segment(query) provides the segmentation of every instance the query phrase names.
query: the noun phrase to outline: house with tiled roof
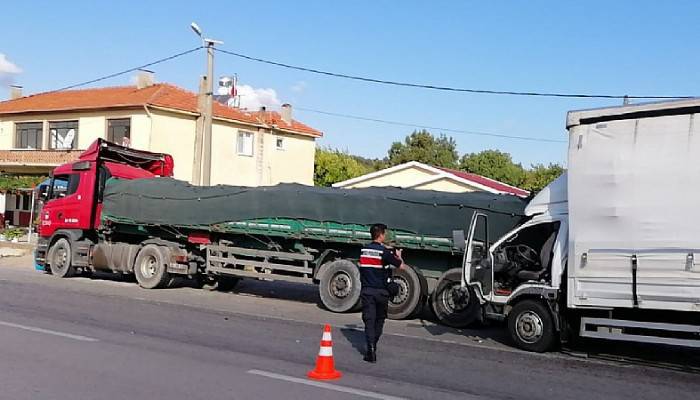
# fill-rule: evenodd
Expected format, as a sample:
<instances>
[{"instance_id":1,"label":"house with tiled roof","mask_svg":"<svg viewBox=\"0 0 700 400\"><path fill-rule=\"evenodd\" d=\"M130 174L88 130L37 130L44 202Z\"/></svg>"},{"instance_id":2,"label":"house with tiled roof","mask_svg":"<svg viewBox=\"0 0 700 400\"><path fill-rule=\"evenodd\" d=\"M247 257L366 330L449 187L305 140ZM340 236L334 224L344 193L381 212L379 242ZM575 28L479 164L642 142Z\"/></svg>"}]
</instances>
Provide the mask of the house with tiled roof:
<instances>
[{"instance_id":1,"label":"house with tiled roof","mask_svg":"<svg viewBox=\"0 0 700 400\"><path fill-rule=\"evenodd\" d=\"M98 137L139 149L172 154L175 162L175 178L192 182L194 167L195 135L202 120L198 105L199 97L194 93L167 83L153 83L152 76L138 78L138 84L133 86L106 87L48 92L15 98L0 102L0 174L46 174L56 166L72 160ZM292 118L292 107L286 104L279 111L265 110L249 111L230 107L214 102L213 107L211 183L250 186L271 185L283 182L292 182L313 185L315 140L323 136L321 132Z\"/></svg>"},{"instance_id":2,"label":"house with tiled roof","mask_svg":"<svg viewBox=\"0 0 700 400\"><path fill-rule=\"evenodd\" d=\"M333 187L346 188L385 187L389 186L460 193L465 192L482 191L497 194L504 194L525 197L529 195L528 191L480 175L457 170L432 166L415 161L411 161L334 184Z\"/></svg>"}]
</instances>

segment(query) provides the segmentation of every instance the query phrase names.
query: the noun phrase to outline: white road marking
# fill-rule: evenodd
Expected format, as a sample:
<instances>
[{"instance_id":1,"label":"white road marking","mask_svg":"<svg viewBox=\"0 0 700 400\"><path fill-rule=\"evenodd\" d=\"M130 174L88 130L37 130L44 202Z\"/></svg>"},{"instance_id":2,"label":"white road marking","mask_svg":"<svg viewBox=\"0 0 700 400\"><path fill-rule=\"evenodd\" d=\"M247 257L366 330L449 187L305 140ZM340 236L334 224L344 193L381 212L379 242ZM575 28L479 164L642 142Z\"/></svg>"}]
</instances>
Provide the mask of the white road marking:
<instances>
[{"instance_id":1,"label":"white road marking","mask_svg":"<svg viewBox=\"0 0 700 400\"><path fill-rule=\"evenodd\" d=\"M248 373L252 374L285 381L307 385L340 392L347 393L364 397L383 400L406 400L405 398L387 395L379 393L357 389L321 382L305 379L259 370L249 370Z\"/></svg>"},{"instance_id":2,"label":"white road marking","mask_svg":"<svg viewBox=\"0 0 700 400\"><path fill-rule=\"evenodd\" d=\"M2 321L0 321L0 325L15 328L33 332L42 333L62 337L80 341L93 342L99 341L98 339L84 336L78 335L57 331L35 327L18 324Z\"/></svg>"}]
</instances>

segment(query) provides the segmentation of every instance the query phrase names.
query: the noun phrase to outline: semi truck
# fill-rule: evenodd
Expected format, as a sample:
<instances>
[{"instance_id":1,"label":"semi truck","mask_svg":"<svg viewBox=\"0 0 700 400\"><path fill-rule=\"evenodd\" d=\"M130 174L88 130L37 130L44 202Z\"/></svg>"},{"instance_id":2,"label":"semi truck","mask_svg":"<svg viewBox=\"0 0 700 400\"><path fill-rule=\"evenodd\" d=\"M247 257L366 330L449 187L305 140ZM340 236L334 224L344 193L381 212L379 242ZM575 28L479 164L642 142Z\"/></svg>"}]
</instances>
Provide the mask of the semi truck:
<instances>
[{"instance_id":1,"label":"semi truck","mask_svg":"<svg viewBox=\"0 0 700 400\"><path fill-rule=\"evenodd\" d=\"M700 347L700 262L694 258L700 254L700 212L698 208L700 181L700 100L694 99L574 111L567 113L568 140L568 171L535 196L525 208L526 221L502 237L494 238L487 251L474 256L470 244L491 222L489 216L478 212L471 218L463 267L462 289L471 302L478 303L483 319L504 321L514 343L522 349L543 352L564 341L581 338L589 338L696 347Z\"/></svg>"},{"instance_id":2,"label":"semi truck","mask_svg":"<svg viewBox=\"0 0 700 400\"><path fill-rule=\"evenodd\" d=\"M311 187L289 184L257 188L228 186L198 187L173 179L174 162L171 156L123 147L100 139L94 143L74 162L59 166L53 172L40 217L36 263L59 278L100 270L133 275L141 287L151 289L166 286L176 276L197 280L204 287L223 289L232 287L240 278L287 281L318 284L321 303L333 312L351 311L359 305L360 284L357 263L362 245L370 241L369 227L373 222L389 225L391 245L404 249L403 256L410 268L395 271L394 278L400 289L389 305L389 317L408 318L429 302L442 322L454 326L463 326L475 319L474 305L465 301L461 288L461 267L464 251L464 233L470 216L477 211L491 218L489 234L493 237L504 234L522 221L525 202L518 197L483 193L448 193L390 188L345 189ZM484 248L483 238L474 238L477 248Z\"/></svg>"}]
</instances>

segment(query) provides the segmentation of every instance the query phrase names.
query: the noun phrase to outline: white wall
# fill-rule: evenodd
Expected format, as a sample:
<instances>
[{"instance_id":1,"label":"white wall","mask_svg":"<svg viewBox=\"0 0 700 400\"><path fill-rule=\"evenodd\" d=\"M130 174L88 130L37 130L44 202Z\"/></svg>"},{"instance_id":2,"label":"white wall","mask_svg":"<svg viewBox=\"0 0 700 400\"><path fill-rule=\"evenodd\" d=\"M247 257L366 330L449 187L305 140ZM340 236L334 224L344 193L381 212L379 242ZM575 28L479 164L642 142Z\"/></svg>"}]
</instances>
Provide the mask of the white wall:
<instances>
[{"instance_id":1,"label":"white wall","mask_svg":"<svg viewBox=\"0 0 700 400\"><path fill-rule=\"evenodd\" d=\"M194 150L194 139L196 127L196 117L182 114L156 110L152 110L150 120L139 120L139 123L144 124L148 123L151 127L150 144L139 143L143 148L155 152L160 152L172 155L174 160L174 178L191 182L192 174Z\"/></svg>"},{"instance_id":2,"label":"white wall","mask_svg":"<svg viewBox=\"0 0 700 400\"><path fill-rule=\"evenodd\" d=\"M212 128L212 158L211 181L212 185L223 184L246 186L258 186L261 178L257 170L256 161L259 154L259 133L256 128L243 126L237 124L220 121L216 121ZM253 156L240 155L237 150L238 132L253 132Z\"/></svg>"},{"instance_id":3,"label":"white wall","mask_svg":"<svg viewBox=\"0 0 700 400\"><path fill-rule=\"evenodd\" d=\"M265 145L264 174L264 178L263 185L274 185L280 183L287 183L291 182L309 185L313 185L315 146L315 139L311 137L278 133L266 133L264 140ZM276 145L278 137L283 140L283 149L278 149Z\"/></svg>"}]
</instances>

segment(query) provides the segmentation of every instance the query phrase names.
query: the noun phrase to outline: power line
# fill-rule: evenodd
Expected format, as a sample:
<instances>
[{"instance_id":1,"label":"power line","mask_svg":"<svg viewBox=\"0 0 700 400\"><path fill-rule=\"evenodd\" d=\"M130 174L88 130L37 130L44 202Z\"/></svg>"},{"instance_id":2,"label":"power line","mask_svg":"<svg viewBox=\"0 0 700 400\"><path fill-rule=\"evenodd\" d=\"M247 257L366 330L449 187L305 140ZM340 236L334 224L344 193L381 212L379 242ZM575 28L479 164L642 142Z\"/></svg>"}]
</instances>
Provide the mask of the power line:
<instances>
[{"instance_id":1,"label":"power line","mask_svg":"<svg viewBox=\"0 0 700 400\"><path fill-rule=\"evenodd\" d=\"M248 60L267 64L290 69L334 77L387 85L457 92L462 92L480 94L524 96L552 97L569 98L591 98L614 99L683 99L694 98L697 96L647 96L625 95L595 94L567 93L507 91L451 87L386 80L358 76L320 70L312 68L297 66L250 56L217 48L216 51Z\"/></svg>"},{"instance_id":2,"label":"power line","mask_svg":"<svg viewBox=\"0 0 700 400\"><path fill-rule=\"evenodd\" d=\"M54 92L61 91L83 86L98 82L112 78L132 72L168 61L194 52L199 50L203 48L203 45L195 48L185 51L142 65L118 72L87 81L82 82L63 87L50 92Z\"/></svg>"},{"instance_id":3,"label":"power line","mask_svg":"<svg viewBox=\"0 0 700 400\"><path fill-rule=\"evenodd\" d=\"M294 107L298 110L320 114L344 118L373 122L392 125L402 126L430 130L464 134L471 135L492 137L512 139L539 142L562 143L567 143L567 141L561 140L541 138L502 134L489 132L464 130L436 127L425 125L400 122L367 117L323 111L319 110L300 107Z\"/></svg>"}]
</instances>

